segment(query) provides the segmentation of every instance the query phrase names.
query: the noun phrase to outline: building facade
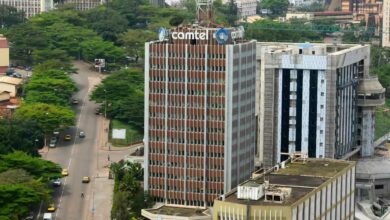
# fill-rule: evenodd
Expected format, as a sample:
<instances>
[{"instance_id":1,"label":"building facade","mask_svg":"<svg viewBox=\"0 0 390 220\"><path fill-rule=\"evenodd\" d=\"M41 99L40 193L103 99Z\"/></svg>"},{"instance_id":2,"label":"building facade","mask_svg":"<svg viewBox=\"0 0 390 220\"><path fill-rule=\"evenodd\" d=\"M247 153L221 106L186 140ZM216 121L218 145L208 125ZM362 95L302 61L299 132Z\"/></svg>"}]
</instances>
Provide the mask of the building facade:
<instances>
[{"instance_id":1,"label":"building facade","mask_svg":"<svg viewBox=\"0 0 390 220\"><path fill-rule=\"evenodd\" d=\"M0 36L0 74L5 74L9 66L9 48L7 39L1 35Z\"/></svg>"},{"instance_id":2,"label":"building facade","mask_svg":"<svg viewBox=\"0 0 390 220\"><path fill-rule=\"evenodd\" d=\"M70 4L74 5L76 9L81 10L87 10L93 8L102 4L105 3L105 0L62 0L61 4Z\"/></svg>"},{"instance_id":3,"label":"building facade","mask_svg":"<svg viewBox=\"0 0 390 220\"><path fill-rule=\"evenodd\" d=\"M298 44L291 43L257 43L257 55L259 79L257 83L257 99L261 101L257 107L258 125L258 149L259 161L268 167L286 159L290 153L301 152L311 157L320 158L343 158L354 150L360 148L362 156L369 156L373 154L373 141L375 132L375 107L384 104L384 90L377 79L368 75L370 52L369 46L355 45Z\"/></svg>"},{"instance_id":4,"label":"building facade","mask_svg":"<svg viewBox=\"0 0 390 220\"><path fill-rule=\"evenodd\" d=\"M382 46L385 47L390 47L390 0L389 2L388 0L383 2L383 19L382 26L383 24L382 35Z\"/></svg>"},{"instance_id":5,"label":"building facade","mask_svg":"<svg viewBox=\"0 0 390 220\"><path fill-rule=\"evenodd\" d=\"M18 10L20 11L24 11L26 15L27 18L29 18L46 11L50 10L54 8L53 0L0 0L0 4L7 5L14 7Z\"/></svg>"},{"instance_id":6,"label":"building facade","mask_svg":"<svg viewBox=\"0 0 390 220\"><path fill-rule=\"evenodd\" d=\"M255 91L256 45L254 41L242 41L243 29L224 29L193 27L171 29L170 31L160 28L159 41L145 43L145 134L144 140L145 148L145 170L144 189L159 201L168 204L173 204L193 206L209 206L217 196L226 192L248 177L254 169L255 134Z\"/></svg>"},{"instance_id":7,"label":"building facade","mask_svg":"<svg viewBox=\"0 0 390 220\"><path fill-rule=\"evenodd\" d=\"M290 220L312 220L316 219L349 220L354 220L355 202L355 166L354 162L341 161L322 159L313 159L305 161L296 160L289 163L281 164L277 167L266 171L256 178L244 182L235 189L216 200L213 207L213 220L247 219L256 220L273 220L277 219Z\"/></svg>"},{"instance_id":8,"label":"building facade","mask_svg":"<svg viewBox=\"0 0 390 220\"><path fill-rule=\"evenodd\" d=\"M241 18L245 19L246 17L256 15L257 1L258 0L236 0L235 2L237 6L238 13L238 17Z\"/></svg>"}]
</instances>

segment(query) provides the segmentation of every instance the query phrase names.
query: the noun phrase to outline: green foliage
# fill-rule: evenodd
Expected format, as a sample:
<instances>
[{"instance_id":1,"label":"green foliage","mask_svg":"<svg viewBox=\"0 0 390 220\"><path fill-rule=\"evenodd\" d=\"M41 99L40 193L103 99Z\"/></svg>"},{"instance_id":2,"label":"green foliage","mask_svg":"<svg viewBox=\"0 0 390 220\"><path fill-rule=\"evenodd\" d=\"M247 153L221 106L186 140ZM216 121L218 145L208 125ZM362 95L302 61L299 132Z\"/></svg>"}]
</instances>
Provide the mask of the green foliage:
<instances>
[{"instance_id":1,"label":"green foliage","mask_svg":"<svg viewBox=\"0 0 390 220\"><path fill-rule=\"evenodd\" d=\"M61 99L65 104L68 100L68 104L69 102L70 98L76 89L75 83L68 78L66 79L45 78L39 78L33 77L27 85L26 87L27 97L34 95L39 95L39 93L53 94L54 95ZM43 103L54 104L48 100L43 102ZM31 93L34 92L36 93Z\"/></svg>"},{"instance_id":2,"label":"green foliage","mask_svg":"<svg viewBox=\"0 0 390 220\"><path fill-rule=\"evenodd\" d=\"M50 196L50 191L46 183L53 178L57 178L61 176L61 169L57 164L38 158L31 157L25 153L17 151L6 155L0 155L0 219L21 219L26 216L30 209L40 203L40 201L47 201Z\"/></svg>"},{"instance_id":3,"label":"green foliage","mask_svg":"<svg viewBox=\"0 0 390 220\"><path fill-rule=\"evenodd\" d=\"M74 125L75 121L75 113L69 108L64 107L60 107L53 105L42 103L36 103L28 104L26 103L16 110L14 116L16 119L33 121L38 124L39 128L43 130L45 134L51 133L56 129L61 128L65 128Z\"/></svg>"},{"instance_id":4,"label":"green foliage","mask_svg":"<svg viewBox=\"0 0 390 220\"><path fill-rule=\"evenodd\" d=\"M118 219L130 219L130 217L138 219L141 217L141 209L146 208L152 207L154 203L152 198L145 192L143 190L141 183L143 180L143 169L139 163L126 162L122 160L116 163L112 163L110 167L110 171L114 174L115 178L113 205L111 212L111 217Z\"/></svg>"},{"instance_id":5,"label":"green foliage","mask_svg":"<svg viewBox=\"0 0 390 220\"><path fill-rule=\"evenodd\" d=\"M122 146L126 146L126 147L136 142L142 141L143 137L143 132L138 129L140 128L136 128L131 125L121 122L115 119L112 119L111 122L111 129L126 129L126 139L112 139L111 135L109 136L110 140L109 140L114 146L118 147Z\"/></svg>"},{"instance_id":6,"label":"green foliage","mask_svg":"<svg viewBox=\"0 0 390 220\"><path fill-rule=\"evenodd\" d=\"M383 110L385 109L389 109L390 107L390 99L387 99L386 102L385 106L381 106L376 109L375 120L375 140L381 137L389 132L390 128L390 112L386 111Z\"/></svg>"},{"instance_id":7,"label":"green foliage","mask_svg":"<svg viewBox=\"0 0 390 220\"><path fill-rule=\"evenodd\" d=\"M299 7L297 7L297 11L308 12L318 12L325 11L326 9L326 7L322 2L318 1L316 2L314 2L308 5L303 5Z\"/></svg>"},{"instance_id":8,"label":"green foliage","mask_svg":"<svg viewBox=\"0 0 390 220\"><path fill-rule=\"evenodd\" d=\"M23 169L35 178L40 179L45 182L47 182L52 179L61 177L61 170L60 166L54 163L53 162L30 156L23 152L19 151L14 152L9 154L4 155L0 155L1 160L0 161L0 173L4 172L10 169Z\"/></svg>"},{"instance_id":9,"label":"green foliage","mask_svg":"<svg viewBox=\"0 0 390 220\"><path fill-rule=\"evenodd\" d=\"M11 152L17 150L23 151L32 155L38 155L37 149L42 146L43 132L38 125L34 122L30 120L20 120L11 118L9 119L0 119L0 138L0 154L6 154Z\"/></svg>"},{"instance_id":10,"label":"green foliage","mask_svg":"<svg viewBox=\"0 0 390 220\"><path fill-rule=\"evenodd\" d=\"M34 66L34 75L36 75L40 73L41 72L45 72L49 70L60 70L65 72L66 73L75 73L77 72L77 68L76 70L71 63L61 62L63 61L53 58L50 59L45 61Z\"/></svg>"},{"instance_id":11,"label":"green foliage","mask_svg":"<svg viewBox=\"0 0 390 220\"><path fill-rule=\"evenodd\" d=\"M136 27L141 23L145 23L146 21L145 14L142 8L143 5L147 5L148 2L145 0L117 0L110 2L109 7L118 12L126 18L130 27Z\"/></svg>"},{"instance_id":12,"label":"green foliage","mask_svg":"<svg viewBox=\"0 0 390 220\"><path fill-rule=\"evenodd\" d=\"M33 53L33 62L36 64L40 64L45 62L48 60L55 59L57 60L65 63L65 65L70 65L71 59L68 55L66 51L59 49L44 49L42 50L35 50Z\"/></svg>"},{"instance_id":13,"label":"green foliage","mask_svg":"<svg viewBox=\"0 0 390 220\"><path fill-rule=\"evenodd\" d=\"M371 46L371 51L370 56L371 54L370 69L370 73L373 75L377 75L379 79L380 82L384 88L390 88L390 62L389 64L390 58L390 51L388 48L384 48L376 46Z\"/></svg>"},{"instance_id":14,"label":"green foliage","mask_svg":"<svg viewBox=\"0 0 390 220\"><path fill-rule=\"evenodd\" d=\"M108 117L113 118L134 126L140 130L143 128L143 124L144 86L143 72L141 70L133 69L129 69L116 72L105 78L99 86L92 92L91 99L99 103L106 104Z\"/></svg>"},{"instance_id":15,"label":"green foliage","mask_svg":"<svg viewBox=\"0 0 390 220\"><path fill-rule=\"evenodd\" d=\"M125 33L120 35L119 38L120 43L121 43L124 47L128 56L133 57L135 58L135 62L139 62L138 61L139 58L144 56L144 48L145 42L152 40L156 38L156 33L148 30L140 30L130 29Z\"/></svg>"},{"instance_id":16,"label":"green foliage","mask_svg":"<svg viewBox=\"0 0 390 220\"><path fill-rule=\"evenodd\" d=\"M86 12L86 16L88 23L88 27L92 29L98 33L103 39L115 42L117 40L117 36L121 33L126 32L128 24L128 20L122 15L118 12L112 9L104 7L97 7Z\"/></svg>"},{"instance_id":17,"label":"green foliage","mask_svg":"<svg viewBox=\"0 0 390 220\"><path fill-rule=\"evenodd\" d=\"M257 21L247 25L246 34L246 39L255 39L259 41L269 41L273 42L275 41L294 42L317 41L322 41L322 36L320 33L316 33L311 31L303 31L308 28L309 30L310 26L306 26L303 21L294 20L290 23L284 23L268 19ZM257 27L266 27L270 29L263 29Z\"/></svg>"},{"instance_id":18,"label":"green foliage","mask_svg":"<svg viewBox=\"0 0 390 220\"><path fill-rule=\"evenodd\" d=\"M0 7L0 28L7 28L17 24L22 23L25 21L25 15L24 11L19 11L15 8L14 7L3 4L1 4Z\"/></svg>"},{"instance_id":19,"label":"green foliage","mask_svg":"<svg viewBox=\"0 0 390 220\"><path fill-rule=\"evenodd\" d=\"M264 9L270 9L272 12L272 16L276 17L277 16L281 16L286 14L289 5L289 1L287 0L262 0L260 3L261 8Z\"/></svg>"}]
</instances>

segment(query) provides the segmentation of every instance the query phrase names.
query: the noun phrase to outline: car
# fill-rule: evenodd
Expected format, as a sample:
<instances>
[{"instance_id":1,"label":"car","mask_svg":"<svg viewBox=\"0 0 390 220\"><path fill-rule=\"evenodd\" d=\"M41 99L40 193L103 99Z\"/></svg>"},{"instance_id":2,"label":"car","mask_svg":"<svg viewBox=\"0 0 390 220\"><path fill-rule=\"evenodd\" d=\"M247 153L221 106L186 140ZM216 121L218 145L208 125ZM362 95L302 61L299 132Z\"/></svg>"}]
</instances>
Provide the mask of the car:
<instances>
[{"instance_id":1,"label":"car","mask_svg":"<svg viewBox=\"0 0 390 220\"><path fill-rule=\"evenodd\" d=\"M53 136L58 137L60 132L58 130L54 130L56 131L53 131Z\"/></svg>"},{"instance_id":2,"label":"car","mask_svg":"<svg viewBox=\"0 0 390 220\"><path fill-rule=\"evenodd\" d=\"M71 139L71 135L68 134L64 136L64 140L66 141L70 141Z\"/></svg>"},{"instance_id":3,"label":"car","mask_svg":"<svg viewBox=\"0 0 390 220\"><path fill-rule=\"evenodd\" d=\"M51 205L50 203L47 209L48 212L55 212L56 208L54 204L55 203L51 203Z\"/></svg>"},{"instance_id":4,"label":"car","mask_svg":"<svg viewBox=\"0 0 390 220\"><path fill-rule=\"evenodd\" d=\"M15 72L16 71L12 68L8 68L6 72L7 77L8 76L12 76Z\"/></svg>"},{"instance_id":5,"label":"car","mask_svg":"<svg viewBox=\"0 0 390 220\"><path fill-rule=\"evenodd\" d=\"M52 220L53 218L52 213L44 213L43 220Z\"/></svg>"},{"instance_id":6,"label":"car","mask_svg":"<svg viewBox=\"0 0 390 220\"><path fill-rule=\"evenodd\" d=\"M72 100L72 104L77 105L79 102L79 100L74 98Z\"/></svg>"},{"instance_id":7,"label":"car","mask_svg":"<svg viewBox=\"0 0 390 220\"><path fill-rule=\"evenodd\" d=\"M22 74L15 72L12 74L12 77L17 78L22 78Z\"/></svg>"},{"instance_id":8,"label":"car","mask_svg":"<svg viewBox=\"0 0 390 220\"><path fill-rule=\"evenodd\" d=\"M80 131L79 133L79 137L82 138L86 137L85 136L85 132L84 131Z\"/></svg>"},{"instance_id":9,"label":"car","mask_svg":"<svg viewBox=\"0 0 390 220\"><path fill-rule=\"evenodd\" d=\"M96 108L95 111L96 116L97 115L101 114L101 108Z\"/></svg>"},{"instance_id":10,"label":"car","mask_svg":"<svg viewBox=\"0 0 390 220\"><path fill-rule=\"evenodd\" d=\"M59 178L56 179L52 181L52 185L56 187L61 186L61 182Z\"/></svg>"},{"instance_id":11,"label":"car","mask_svg":"<svg viewBox=\"0 0 390 220\"><path fill-rule=\"evenodd\" d=\"M53 136L54 137L51 137L49 145L50 148L54 148L55 147L57 142L57 138Z\"/></svg>"},{"instance_id":12,"label":"car","mask_svg":"<svg viewBox=\"0 0 390 220\"><path fill-rule=\"evenodd\" d=\"M90 178L88 176L84 176L82 179L82 183L89 183L90 182Z\"/></svg>"},{"instance_id":13,"label":"car","mask_svg":"<svg viewBox=\"0 0 390 220\"><path fill-rule=\"evenodd\" d=\"M68 176L69 175L68 170L69 169L62 169L62 173L61 171L62 176Z\"/></svg>"}]
</instances>

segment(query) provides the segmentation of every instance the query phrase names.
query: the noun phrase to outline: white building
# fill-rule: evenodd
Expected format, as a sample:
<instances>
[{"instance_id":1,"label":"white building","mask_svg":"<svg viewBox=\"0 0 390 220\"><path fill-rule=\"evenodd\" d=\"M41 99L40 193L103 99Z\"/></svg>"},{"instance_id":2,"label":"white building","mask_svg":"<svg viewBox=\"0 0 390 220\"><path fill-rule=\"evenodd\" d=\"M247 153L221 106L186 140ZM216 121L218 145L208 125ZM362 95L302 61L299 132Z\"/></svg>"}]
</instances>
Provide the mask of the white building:
<instances>
[{"instance_id":1,"label":"white building","mask_svg":"<svg viewBox=\"0 0 390 220\"><path fill-rule=\"evenodd\" d=\"M383 20L382 45L384 47L390 47L390 1L388 0L384 0L383 3Z\"/></svg>"},{"instance_id":2,"label":"white building","mask_svg":"<svg viewBox=\"0 0 390 220\"><path fill-rule=\"evenodd\" d=\"M247 18L245 17L256 15L257 1L258 0L236 0L237 10L238 8L238 14L239 18Z\"/></svg>"},{"instance_id":3,"label":"white building","mask_svg":"<svg viewBox=\"0 0 390 220\"><path fill-rule=\"evenodd\" d=\"M302 44L290 43L259 43L257 44L258 78L257 87L258 143L259 160L266 166L272 166L276 163L285 160L288 154L298 152L317 158L334 158L339 159L344 157L356 149L361 149L361 156L373 156L373 142L375 131L375 107L384 104L384 90L377 78L369 76L370 47L361 45Z\"/></svg>"},{"instance_id":4,"label":"white building","mask_svg":"<svg viewBox=\"0 0 390 220\"><path fill-rule=\"evenodd\" d=\"M105 0L63 0L62 3L65 4L70 4L74 5L76 9L81 10L87 10L95 7L104 3L105 3Z\"/></svg>"},{"instance_id":5,"label":"white building","mask_svg":"<svg viewBox=\"0 0 390 220\"><path fill-rule=\"evenodd\" d=\"M17 8L17 10L26 12L25 13L27 18L29 18L46 11L53 9L54 5L53 4L53 0L0 0L0 4L7 5Z\"/></svg>"}]
</instances>

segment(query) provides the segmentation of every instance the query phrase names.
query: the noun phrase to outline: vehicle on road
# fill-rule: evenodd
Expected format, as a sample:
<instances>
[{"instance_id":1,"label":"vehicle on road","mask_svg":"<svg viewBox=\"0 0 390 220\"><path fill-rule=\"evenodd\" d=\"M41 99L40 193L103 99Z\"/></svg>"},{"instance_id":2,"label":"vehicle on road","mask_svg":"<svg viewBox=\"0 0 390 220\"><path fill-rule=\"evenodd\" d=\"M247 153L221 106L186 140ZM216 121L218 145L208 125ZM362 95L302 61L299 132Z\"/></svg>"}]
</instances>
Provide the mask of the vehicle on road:
<instances>
[{"instance_id":1,"label":"vehicle on road","mask_svg":"<svg viewBox=\"0 0 390 220\"><path fill-rule=\"evenodd\" d=\"M56 137L51 137L49 145L50 148L52 148L56 147L57 139Z\"/></svg>"},{"instance_id":2,"label":"vehicle on road","mask_svg":"<svg viewBox=\"0 0 390 220\"><path fill-rule=\"evenodd\" d=\"M68 134L64 136L64 140L66 141L70 141L71 139L71 135Z\"/></svg>"},{"instance_id":3,"label":"vehicle on road","mask_svg":"<svg viewBox=\"0 0 390 220\"><path fill-rule=\"evenodd\" d=\"M68 170L69 169L62 169L62 173L61 171L62 176L68 176L69 175Z\"/></svg>"},{"instance_id":4,"label":"vehicle on road","mask_svg":"<svg viewBox=\"0 0 390 220\"><path fill-rule=\"evenodd\" d=\"M82 183L89 183L90 181L90 177L86 176L85 175L82 179Z\"/></svg>"},{"instance_id":5,"label":"vehicle on road","mask_svg":"<svg viewBox=\"0 0 390 220\"><path fill-rule=\"evenodd\" d=\"M12 77L17 78L22 78L22 74L15 72L12 74Z\"/></svg>"},{"instance_id":6,"label":"vehicle on road","mask_svg":"<svg viewBox=\"0 0 390 220\"><path fill-rule=\"evenodd\" d=\"M55 204L53 203L49 204L49 205L47 209L48 212L55 212L56 210Z\"/></svg>"},{"instance_id":7,"label":"vehicle on road","mask_svg":"<svg viewBox=\"0 0 390 220\"><path fill-rule=\"evenodd\" d=\"M74 98L72 100L72 104L75 105L77 105L79 102L79 100Z\"/></svg>"},{"instance_id":8,"label":"vehicle on road","mask_svg":"<svg viewBox=\"0 0 390 220\"><path fill-rule=\"evenodd\" d=\"M85 132L84 131L80 131L79 133L79 137L82 138L86 137L85 136Z\"/></svg>"},{"instance_id":9,"label":"vehicle on road","mask_svg":"<svg viewBox=\"0 0 390 220\"><path fill-rule=\"evenodd\" d=\"M54 180L53 179L52 184L53 186L57 187L61 186L61 182L59 178L58 178Z\"/></svg>"},{"instance_id":10,"label":"vehicle on road","mask_svg":"<svg viewBox=\"0 0 390 220\"><path fill-rule=\"evenodd\" d=\"M53 136L58 137L60 133L58 130L54 130L56 131L53 131Z\"/></svg>"},{"instance_id":11,"label":"vehicle on road","mask_svg":"<svg viewBox=\"0 0 390 220\"><path fill-rule=\"evenodd\" d=\"M53 218L52 213L44 213L43 220L53 220Z\"/></svg>"}]
</instances>

